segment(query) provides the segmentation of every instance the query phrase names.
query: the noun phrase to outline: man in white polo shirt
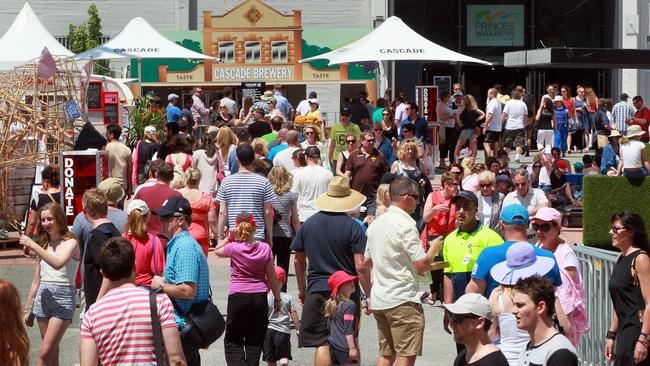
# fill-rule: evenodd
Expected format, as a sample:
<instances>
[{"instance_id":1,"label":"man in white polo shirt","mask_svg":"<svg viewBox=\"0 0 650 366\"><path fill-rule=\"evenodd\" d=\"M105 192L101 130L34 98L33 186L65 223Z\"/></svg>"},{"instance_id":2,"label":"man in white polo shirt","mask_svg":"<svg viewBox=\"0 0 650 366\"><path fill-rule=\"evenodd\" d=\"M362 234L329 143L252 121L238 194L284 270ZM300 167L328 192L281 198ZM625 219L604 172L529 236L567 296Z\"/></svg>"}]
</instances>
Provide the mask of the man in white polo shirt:
<instances>
[{"instance_id":1,"label":"man in white polo shirt","mask_svg":"<svg viewBox=\"0 0 650 366\"><path fill-rule=\"evenodd\" d=\"M521 100L521 92L515 89L511 93L512 99L505 104L502 114L501 121L505 120L504 147L509 152L513 147L516 149L515 162L519 163L523 149L526 145L525 119L528 113L528 108L525 103Z\"/></svg>"}]
</instances>

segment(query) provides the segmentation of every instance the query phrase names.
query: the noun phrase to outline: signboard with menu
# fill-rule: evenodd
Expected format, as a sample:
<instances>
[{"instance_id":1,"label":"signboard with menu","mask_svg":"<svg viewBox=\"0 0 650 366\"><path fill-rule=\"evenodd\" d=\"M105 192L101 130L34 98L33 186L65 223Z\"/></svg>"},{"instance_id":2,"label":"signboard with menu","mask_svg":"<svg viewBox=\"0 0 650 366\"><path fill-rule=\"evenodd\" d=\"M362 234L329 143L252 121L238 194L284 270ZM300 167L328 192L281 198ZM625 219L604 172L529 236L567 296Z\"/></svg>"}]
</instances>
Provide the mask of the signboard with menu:
<instances>
[{"instance_id":1,"label":"signboard with menu","mask_svg":"<svg viewBox=\"0 0 650 366\"><path fill-rule=\"evenodd\" d=\"M266 82L241 82L242 94L242 100L245 100L247 96L252 96L254 102L260 100L260 96L263 95L265 87Z\"/></svg>"},{"instance_id":2,"label":"signboard with menu","mask_svg":"<svg viewBox=\"0 0 650 366\"><path fill-rule=\"evenodd\" d=\"M102 111L102 81L91 81L88 85L87 90L85 94L84 101L86 103L88 111Z\"/></svg>"},{"instance_id":3,"label":"signboard with menu","mask_svg":"<svg viewBox=\"0 0 650 366\"><path fill-rule=\"evenodd\" d=\"M104 124L119 124L119 114L118 110L119 104L119 96L118 92L104 92L104 98L103 118Z\"/></svg>"}]
</instances>

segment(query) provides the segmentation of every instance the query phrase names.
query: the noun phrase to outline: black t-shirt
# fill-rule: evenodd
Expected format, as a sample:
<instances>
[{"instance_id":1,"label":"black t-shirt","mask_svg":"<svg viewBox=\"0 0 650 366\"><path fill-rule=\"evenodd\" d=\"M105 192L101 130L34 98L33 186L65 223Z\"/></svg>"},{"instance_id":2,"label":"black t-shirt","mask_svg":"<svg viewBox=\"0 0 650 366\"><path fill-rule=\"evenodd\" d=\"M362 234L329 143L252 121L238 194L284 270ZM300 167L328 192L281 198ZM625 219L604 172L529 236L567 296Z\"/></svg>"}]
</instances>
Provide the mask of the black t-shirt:
<instances>
[{"instance_id":1,"label":"black t-shirt","mask_svg":"<svg viewBox=\"0 0 650 366\"><path fill-rule=\"evenodd\" d=\"M151 161L154 154L159 150L160 144L148 142L143 140L139 143L138 150L138 174L144 174L145 168L147 164Z\"/></svg>"},{"instance_id":2,"label":"black t-shirt","mask_svg":"<svg viewBox=\"0 0 650 366\"><path fill-rule=\"evenodd\" d=\"M393 139L397 140L399 136L397 131L397 127L394 125L389 129L391 130L383 130L382 135L390 141L393 141Z\"/></svg>"},{"instance_id":3,"label":"black t-shirt","mask_svg":"<svg viewBox=\"0 0 650 366\"><path fill-rule=\"evenodd\" d=\"M551 187L552 189L556 189L562 187L566 184L567 180L565 174L560 172L558 175L558 171L554 169L551 173L550 175Z\"/></svg>"},{"instance_id":4,"label":"black t-shirt","mask_svg":"<svg viewBox=\"0 0 650 366\"><path fill-rule=\"evenodd\" d=\"M258 121L251 123L248 127L248 131L252 139L253 139L264 136L265 135L272 132L272 129L269 123L265 121Z\"/></svg>"},{"instance_id":5,"label":"black t-shirt","mask_svg":"<svg viewBox=\"0 0 650 366\"><path fill-rule=\"evenodd\" d=\"M467 349L463 349L457 356L454 362L453 366L510 366L506 358L500 350L495 351L483 357L477 361L472 363L468 363L465 358Z\"/></svg>"},{"instance_id":6,"label":"black t-shirt","mask_svg":"<svg viewBox=\"0 0 650 366\"><path fill-rule=\"evenodd\" d=\"M334 213L321 211L313 215L305 221L298 231L291 245L291 249L297 252L304 252L308 260L307 291L308 296L315 292L330 292L327 282L328 278L336 271L342 270L349 274L356 275L356 268L354 260L354 254L365 254L366 237L363 233L359 224L344 213Z\"/></svg>"},{"instance_id":7,"label":"black t-shirt","mask_svg":"<svg viewBox=\"0 0 650 366\"><path fill-rule=\"evenodd\" d=\"M463 130L471 130L475 128L476 126L476 120L479 114L475 111L469 111L468 109L464 109L460 116L460 118L463 124L461 128Z\"/></svg>"},{"instance_id":8,"label":"black t-shirt","mask_svg":"<svg viewBox=\"0 0 650 366\"><path fill-rule=\"evenodd\" d=\"M60 198L61 192L57 192L48 194L46 193L38 193L37 197L31 201L30 208L33 210L37 210L41 208L48 203L55 203L60 204Z\"/></svg>"},{"instance_id":9,"label":"black t-shirt","mask_svg":"<svg viewBox=\"0 0 650 366\"><path fill-rule=\"evenodd\" d=\"M545 110L541 112L539 121L538 122L538 129L541 130L552 130L553 128L552 121L554 113L546 110Z\"/></svg>"},{"instance_id":10,"label":"black t-shirt","mask_svg":"<svg viewBox=\"0 0 650 366\"><path fill-rule=\"evenodd\" d=\"M85 251L83 255L84 282L83 283L86 302L86 311L96 300L101 287L102 279L99 263L99 254L101 249L108 239L121 236L120 232L113 223L104 223L92 230L85 246ZM83 242L82 249L83 251Z\"/></svg>"},{"instance_id":11,"label":"black t-shirt","mask_svg":"<svg viewBox=\"0 0 650 366\"><path fill-rule=\"evenodd\" d=\"M367 108L360 103L354 103L349 107L350 113L350 121L356 124L360 124L362 119L369 119L370 117L369 113Z\"/></svg>"}]
</instances>

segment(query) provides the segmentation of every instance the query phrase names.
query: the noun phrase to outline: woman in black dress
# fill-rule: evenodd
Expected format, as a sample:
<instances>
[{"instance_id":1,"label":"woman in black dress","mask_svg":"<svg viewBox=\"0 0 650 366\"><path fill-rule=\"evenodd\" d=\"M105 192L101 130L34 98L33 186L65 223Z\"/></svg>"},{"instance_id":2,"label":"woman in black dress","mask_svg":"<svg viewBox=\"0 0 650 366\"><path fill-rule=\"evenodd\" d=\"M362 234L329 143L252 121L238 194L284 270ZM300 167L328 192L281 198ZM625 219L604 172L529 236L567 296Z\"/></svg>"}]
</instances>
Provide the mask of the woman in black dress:
<instances>
[{"instance_id":1,"label":"woman in black dress","mask_svg":"<svg viewBox=\"0 0 650 366\"><path fill-rule=\"evenodd\" d=\"M609 281L609 290L614 309L614 315L607 333L604 354L606 359L614 362L615 366L650 365L650 361L647 357L648 353L648 333L650 333L650 309L647 305L650 300L650 262L648 240L645 223L637 213L622 212L612 216L610 234L613 246L621 250Z\"/></svg>"}]
</instances>

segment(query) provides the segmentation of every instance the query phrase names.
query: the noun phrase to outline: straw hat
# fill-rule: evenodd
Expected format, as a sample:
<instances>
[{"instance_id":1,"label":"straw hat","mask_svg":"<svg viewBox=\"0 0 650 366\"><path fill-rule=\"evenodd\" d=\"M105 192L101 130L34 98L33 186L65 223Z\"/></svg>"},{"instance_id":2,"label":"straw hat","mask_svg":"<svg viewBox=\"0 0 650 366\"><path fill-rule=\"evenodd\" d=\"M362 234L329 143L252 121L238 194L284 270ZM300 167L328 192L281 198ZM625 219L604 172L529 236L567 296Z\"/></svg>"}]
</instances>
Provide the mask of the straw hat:
<instances>
[{"instance_id":1,"label":"straw hat","mask_svg":"<svg viewBox=\"0 0 650 366\"><path fill-rule=\"evenodd\" d=\"M366 197L357 191L351 189L349 183L349 178L337 176L332 179L329 185L327 192L316 198L314 202L316 207L321 211L341 213L352 211L364 203L366 199Z\"/></svg>"},{"instance_id":2,"label":"straw hat","mask_svg":"<svg viewBox=\"0 0 650 366\"><path fill-rule=\"evenodd\" d=\"M622 137L622 136L618 130L612 130L609 135L608 138L621 137Z\"/></svg>"},{"instance_id":3,"label":"straw hat","mask_svg":"<svg viewBox=\"0 0 650 366\"><path fill-rule=\"evenodd\" d=\"M629 138L633 137L638 136L644 135L645 133L639 125L632 125L628 127L628 130L626 136Z\"/></svg>"}]
</instances>

